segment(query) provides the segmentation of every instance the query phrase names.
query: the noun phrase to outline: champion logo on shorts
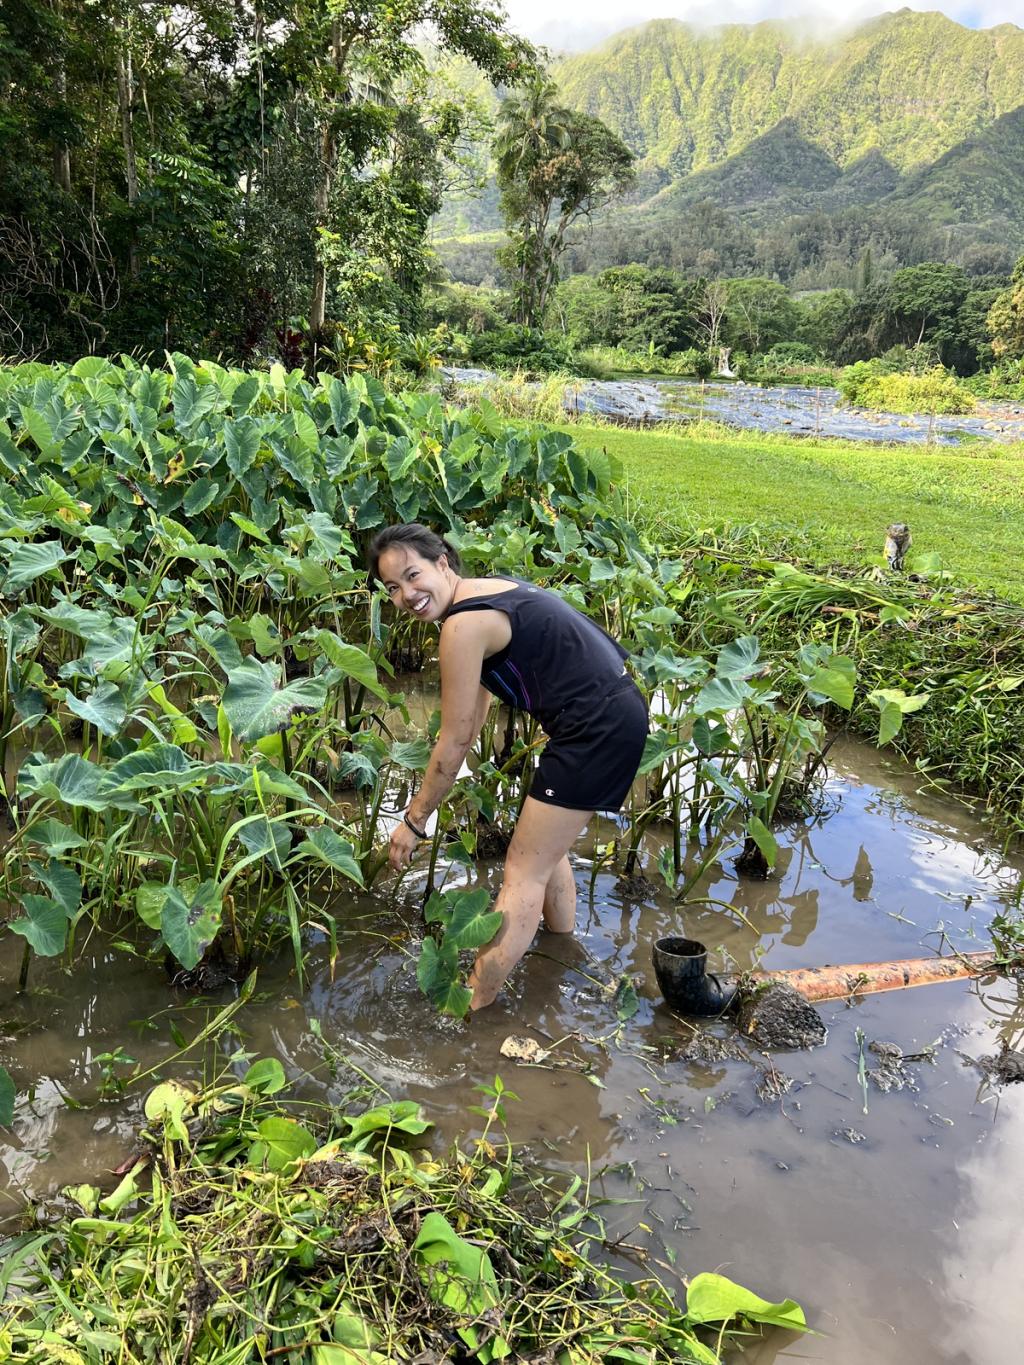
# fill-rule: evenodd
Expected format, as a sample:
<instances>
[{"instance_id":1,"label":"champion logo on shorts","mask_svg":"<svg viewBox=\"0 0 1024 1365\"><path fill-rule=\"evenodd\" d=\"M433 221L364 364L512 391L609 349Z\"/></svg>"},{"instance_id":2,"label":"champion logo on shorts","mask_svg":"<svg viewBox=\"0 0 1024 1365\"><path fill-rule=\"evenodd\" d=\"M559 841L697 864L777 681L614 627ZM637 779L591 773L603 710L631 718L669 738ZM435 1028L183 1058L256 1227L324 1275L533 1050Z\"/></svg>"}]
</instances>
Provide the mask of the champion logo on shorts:
<instances>
[{"instance_id":1,"label":"champion logo on shorts","mask_svg":"<svg viewBox=\"0 0 1024 1365\"><path fill-rule=\"evenodd\" d=\"M549 789L545 789L545 795L552 798L555 794L553 789L547 788Z\"/></svg>"}]
</instances>

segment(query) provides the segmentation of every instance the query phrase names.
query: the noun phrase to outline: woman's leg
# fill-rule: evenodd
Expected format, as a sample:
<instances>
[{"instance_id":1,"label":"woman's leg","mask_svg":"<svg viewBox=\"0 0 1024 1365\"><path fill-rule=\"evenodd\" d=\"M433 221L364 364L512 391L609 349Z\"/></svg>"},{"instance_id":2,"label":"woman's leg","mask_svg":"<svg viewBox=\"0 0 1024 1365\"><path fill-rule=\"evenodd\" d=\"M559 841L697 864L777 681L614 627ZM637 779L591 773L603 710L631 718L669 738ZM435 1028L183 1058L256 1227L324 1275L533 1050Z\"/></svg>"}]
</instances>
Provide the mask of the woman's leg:
<instances>
[{"instance_id":1,"label":"woman's leg","mask_svg":"<svg viewBox=\"0 0 1024 1365\"><path fill-rule=\"evenodd\" d=\"M550 932L563 933L572 933L574 928L577 896L575 879L568 857L564 856L558 863L548 881L543 900L543 920L545 928Z\"/></svg>"},{"instance_id":2,"label":"woman's leg","mask_svg":"<svg viewBox=\"0 0 1024 1365\"><path fill-rule=\"evenodd\" d=\"M471 1009L476 1010L492 1003L511 970L519 962L529 946L541 920L548 886L573 843L590 819L593 812L572 810L546 804L527 797L507 853L502 886L493 908L503 913L503 922L496 937L479 951L469 978L472 991ZM564 921L566 888L559 875L555 895L562 890L561 907Z\"/></svg>"}]
</instances>

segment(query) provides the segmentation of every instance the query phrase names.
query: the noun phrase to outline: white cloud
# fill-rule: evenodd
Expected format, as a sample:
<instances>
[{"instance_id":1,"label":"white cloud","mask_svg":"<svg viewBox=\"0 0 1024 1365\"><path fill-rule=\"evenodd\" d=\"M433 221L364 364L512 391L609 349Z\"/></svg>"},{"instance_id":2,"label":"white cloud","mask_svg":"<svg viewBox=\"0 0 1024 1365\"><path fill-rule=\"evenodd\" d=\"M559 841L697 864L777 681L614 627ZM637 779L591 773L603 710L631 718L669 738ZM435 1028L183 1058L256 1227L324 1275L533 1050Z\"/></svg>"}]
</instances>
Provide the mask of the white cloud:
<instances>
[{"instance_id":1,"label":"white cloud","mask_svg":"<svg viewBox=\"0 0 1024 1365\"><path fill-rule=\"evenodd\" d=\"M535 40L553 47L577 49L591 45L619 30L657 18L674 18L710 27L727 23L755 23L768 18L802 18L826 25L847 26L857 19L899 8L941 12L957 22L976 28L1007 22L1020 24L1024 18L1021 0L907 0L904 5L877 0L563 0L553 19L551 0L504 0L514 27Z\"/></svg>"}]
</instances>

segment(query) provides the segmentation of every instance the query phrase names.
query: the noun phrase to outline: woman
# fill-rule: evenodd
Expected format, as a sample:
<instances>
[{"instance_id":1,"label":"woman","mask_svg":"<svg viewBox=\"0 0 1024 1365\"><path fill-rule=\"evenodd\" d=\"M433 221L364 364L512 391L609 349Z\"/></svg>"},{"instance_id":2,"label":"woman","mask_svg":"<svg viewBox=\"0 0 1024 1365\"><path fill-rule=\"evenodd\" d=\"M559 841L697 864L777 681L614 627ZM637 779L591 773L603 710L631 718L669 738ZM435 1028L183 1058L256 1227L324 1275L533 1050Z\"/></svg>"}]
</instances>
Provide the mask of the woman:
<instances>
[{"instance_id":1,"label":"woman","mask_svg":"<svg viewBox=\"0 0 1024 1365\"><path fill-rule=\"evenodd\" d=\"M389 860L397 871L408 866L429 818L450 790L483 724L492 696L537 718L549 737L507 852L502 886L495 905L505 919L496 937L479 951L469 979L473 1011L490 1004L528 947L542 919L552 932L573 932L577 892L567 853L596 810L617 810L626 798L641 758L648 727L646 702L623 666L628 652L595 624L552 593L511 577L461 578L459 553L427 527L413 523L381 530L370 545L370 575L382 582L394 606L419 620L440 622L441 728L422 783L391 838Z\"/></svg>"}]
</instances>

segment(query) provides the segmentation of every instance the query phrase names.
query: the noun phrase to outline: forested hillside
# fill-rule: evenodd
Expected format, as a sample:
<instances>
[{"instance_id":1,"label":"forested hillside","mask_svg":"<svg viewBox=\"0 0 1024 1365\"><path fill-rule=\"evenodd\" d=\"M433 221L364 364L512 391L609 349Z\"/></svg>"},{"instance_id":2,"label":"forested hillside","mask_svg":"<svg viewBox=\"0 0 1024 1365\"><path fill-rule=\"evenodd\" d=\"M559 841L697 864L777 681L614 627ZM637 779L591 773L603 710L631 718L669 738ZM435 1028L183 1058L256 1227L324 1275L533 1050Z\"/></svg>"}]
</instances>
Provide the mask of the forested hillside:
<instances>
[{"instance_id":1,"label":"forested hillside","mask_svg":"<svg viewBox=\"0 0 1024 1365\"><path fill-rule=\"evenodd\" d=\"M566 105L598 116L623 137L638 156L637 191L596 219L593 236L577 244L571 263L574 269L597 269L631 260L709 272L774 274L799 288L852 285L866 250L881 270L943 255L977 273L1008 268L1024 237L1024 30L1008 23L988 30L969 30L940 15L903 10L828 37L813 37L795 24L772 22L701 30L674 20L660 20L623 32L594 50L556 63L553 71ZM494 241L470 236L497 230L496 197L488 190L478 201L450 201L436 223L442 257L458 278L476 282L493 270Z\"/></svg>"}]
</instances>

